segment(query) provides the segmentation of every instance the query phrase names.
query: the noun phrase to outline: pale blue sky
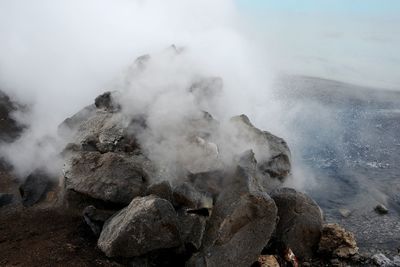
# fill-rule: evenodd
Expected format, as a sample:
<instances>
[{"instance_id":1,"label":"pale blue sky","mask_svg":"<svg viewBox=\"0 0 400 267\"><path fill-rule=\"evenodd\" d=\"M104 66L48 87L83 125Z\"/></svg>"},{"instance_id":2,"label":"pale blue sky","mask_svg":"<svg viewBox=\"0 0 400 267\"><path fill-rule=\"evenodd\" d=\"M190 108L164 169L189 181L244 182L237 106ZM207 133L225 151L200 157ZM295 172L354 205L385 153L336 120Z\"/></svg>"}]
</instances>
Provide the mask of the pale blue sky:
<instances>
[{"instance_id":1,"label":"pale blue sky","mask_svg":"<svg viewBox=\"0 0 400 267\"><path fill-rule=\"evenodd\" d=\"M265 44L265 49L269 51L269 59L272 69L289 73L319 76L347 81L360 84L396 89L400 89L400 28L400 0L270 0L237 0L240 12L246 16L249 28L253 31L255 37Z\"/></svg>"},{"instance_id":2,"label":"pale blue sky","mask_svg":"<svg viewBox=\"0 0 400 267\"><path fill-rule=\"evenodd\" d=\"M325 1L317 0L242 0L236 0L241 7L252 9L266 9L278 11L306 12L315 13L329 13L340 12L371 15L383 14L384 15L395 15L399 16L400 8L400 1L396 0L323 0Z\"/></svg>"}]
</instances>

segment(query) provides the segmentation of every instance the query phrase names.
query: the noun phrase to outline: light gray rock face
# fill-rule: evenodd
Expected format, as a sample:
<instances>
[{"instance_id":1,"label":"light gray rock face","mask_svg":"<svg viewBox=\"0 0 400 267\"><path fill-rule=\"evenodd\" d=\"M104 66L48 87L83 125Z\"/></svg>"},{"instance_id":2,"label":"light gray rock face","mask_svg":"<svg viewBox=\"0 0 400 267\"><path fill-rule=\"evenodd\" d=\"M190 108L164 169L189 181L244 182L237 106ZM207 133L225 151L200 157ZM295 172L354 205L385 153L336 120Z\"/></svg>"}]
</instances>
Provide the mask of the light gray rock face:
<instances>
[{"instance_id":1,"label":"light gray rock face","mask_svg":"<svg viewBox=\"0 0 400 267\"><path fill-rule=\"evenodd\" d=\"M229 185L226 185L217 200L210 219L207 225L207 229L203 239L203 243L201 251L193 256L188 263L189 266L249 266L256 261L262 250L268 242L273 231L275 229L277 217L277 209L273 200L264 192L255 175L256 169L256 163L253 152L249 150L241 159Z\"/></svg>"},{"instance_id":2,"label":"light gray rock face","mask_svg":"<svg viewBox=\"0 0 400 267\"><path fill-rule=\"evenodd\" d=\"M284 140L266 131L261 130L252 125L248 117L244 115L240 115L232 118L231 121L238 129L238 137L248 143L253 145L255 150L256 156L258 163L257 167L258 171L266 177L278 178L282 180L290 173L291 167L290 159L291 155L289 148Z\"/></svg>"},{"instance_id":3,"label":"light gray rock face","mask_svg":"<svg viewBox=\"0 0 400 267\"><path fill-rule=\"evenodd\" d=\"M70 191L84 195L94 199L120 204L128 204L134 197L143 195L146 189L152 167L150 162L143 155L127 155L110 152L103 154L99 152L90 152L82 151L74 155L66 164L64 170L64 178L66 195Z\"/></svg>"},{"instance_id":4,"label":"light gray rock face","mask_svg":"<svg viewBox=\"0 0 400 267\"><path fill-rule=\"evenodd\" d=\"M271 197L275 202L278 208L278 214L279 220L274 237L277 241L282 243L293 251L296 256L302 259L307 259L311 258L317 249L323 226L323 219L321 210L317 204L309 197L305 194L290 188L282 188L276 190L271 193Z\"/></svg>"},{"instance_id":5,"label":"light gray rock face","mask_svg":"<svg viewBox=\"0 0 400 267\"><path fill-rule=\"evenodd\" d=\"M166 200L151 195L144 197L140 197L133 199L129 206L120 211L108 220L104 225L98 243L98 247L109 257L130 257L139 256L158 249L176 247L181 244L179 235L177 215L171 203Z\"/></svg>"}]
</instances>

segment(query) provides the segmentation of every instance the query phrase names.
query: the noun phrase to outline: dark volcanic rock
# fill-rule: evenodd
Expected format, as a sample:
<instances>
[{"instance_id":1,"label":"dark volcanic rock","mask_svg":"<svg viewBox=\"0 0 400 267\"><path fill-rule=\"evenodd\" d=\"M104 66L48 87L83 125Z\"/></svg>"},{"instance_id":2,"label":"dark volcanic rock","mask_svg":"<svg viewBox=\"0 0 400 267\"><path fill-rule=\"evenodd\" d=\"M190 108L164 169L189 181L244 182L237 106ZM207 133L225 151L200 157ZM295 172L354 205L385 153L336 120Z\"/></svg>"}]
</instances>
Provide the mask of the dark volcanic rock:
<instances>
[{"instance_id":1,"label":"dark volcanic rock","mask_svg":"<svg viewBox=\"0 0 400 267\"><path fill-rule=\"evenodd\" d=\"M116 211L108 210L100 210L93 206L87 206L83 211L83 216L85 221L89 226L95 235L98 236L100 235L102 228L106 220L108 220L112 215L116 213Z\"/></svg>"},{"instance_id":2,"label":"dark volcanic rock","mask_svg":"<svg viewBox=\"0 0 400 267\"><path fill-rule=\"evenodd\" d=\"M24 183L20 185L19 190L22 198L22 202L24 206L28 207L33 205L39 201L42 198L49 188L51 184L51 178L45 173L39 170L36 170L25 179Z\"/></svg>"},{"instance_id":3,"label":"dark volcanic rock","mask_svg":"<svg viewBox=\"0 0 400 267\"><path fill-rule=\"evenodd\" d=\"M128 204L134 197L143 195L147 187L150 173L152 169L151 163L144 156L138 155L121 154L110 152L103 154L96 152L81 152L74 155L66 164L64 171L65 191L67 195L71 191L88 196L91 198L113 203L122 204Z\"/></svg>"},{"instance_id":4,"label":"dark volcanic rock","mask_svg":"<svg viewBox=\"0 0 400 267\"><path fill-rule=\"evenodd\" d=\"M162 181L160 182L154 183L149 186L146 191L145 195L155 195L159 197L167 200L171 202L172 202L172 189L170 183L167 181Z\"/></svg>"},{"instance_id":5,"label":"dark volcanic rock","mask_svg":"<svg viewBox=\"0 0 400 267\"><path fill-rule=\"evenodd\" d=\"M263 247L267 244L272 233L275 228L277 217L277 209L273 200L262 189L255 175L256 169L256 163L253 152L249 151L242 157L229 185L225 186L214 207L213 212L207 226L207 230L203 239L203 245L201 251L190 259L188 266L249 266L256 261Z\"/></svg>"},{"instance_id":6,"label":"dark volcanic rock","mask_svg":"<svg viewBox=\"0 0 400 267\"><path fill-rule=\"evenodd\" d=\"M15 103L13 103L7 95L0 91L0 141L4 141L9 142L15 140L19 135L23 129L23 126L18 124L12 117L12 113L16 111L18 107Z\"/></svg>"},{"instance_id":7,"label":"dark volcanic rock","mask_svg":"<svg viewBox=\"0 0 400 267\"><path fill-rule=\"evenodd\" d=\"M207 219L208 221L208 216L204 216L192 213L190 213L183 211L178 212L179 229L182 242L186 249L191 249L196 251L199 250L202 244L202 241L206 227Z\"/></svg>"},{"instance_id":8,"label":"dark volcanic rock","mask_svg":"<svg viewBox=\"0 0 400 267\"><path fill-rule=\"evenodd\" d=\"M323 222L321 211L318 205L308 196L293 189L287 188L283 188L275 190L271 193L271 197L275 202L278 208L279 221L274 236L274 241L282 243L293 251L296 256L302 259L306 259L311 258L317 249L321 234Z\"/></svg>"},{"instance_id":9,"label":"dark volcanic rock","mask_svg":"<svg viewBox=\"0 0 400 267\"><path fill-rule=\"evenodd\" d=\"M112 257L118 256L127 257L139 256L158 249L176 247L181 244L179 235L177 215L171 203L166 200L151 195L144 197L140 197L133 199L129 206L120 211L108 220L104 225L98 242L98 246L107 256Z\"/></svg>"},{"instance_id":10,"label":"dark volcanic rock","mask_svg":"<svg viewBox=\"0 0 400 267\"><path fill-rule=\"evenodd\" d=\"M390 211L382 204L379 204L373 209L379 214L386 214Z\"/></svg>"},{"instance_id":11,"label":"dark volcanic rock","mask_svg":"<svg viewBox=\"0 0 400 267\"><path fill-rule=\"evenodd\" d=\"M111 92L106 92L101 95L97 96L95 100L95 104L96 108L101 109L103 109L109 111L116 111L120 109L120 108L119 104L115 101L115 92L114 94Z\"/></svg>"},{"instance_id":12,"label":"dark volcanic rock","mask_svg":"<svg viewBox=\"0 0 400 267\"><path fill-rule=\"evenodd\" d=\"M0 207L5 206L11 204L15 201L15 196L11 194L4 193L0 193Z\"/></svg>"}]
</instances>

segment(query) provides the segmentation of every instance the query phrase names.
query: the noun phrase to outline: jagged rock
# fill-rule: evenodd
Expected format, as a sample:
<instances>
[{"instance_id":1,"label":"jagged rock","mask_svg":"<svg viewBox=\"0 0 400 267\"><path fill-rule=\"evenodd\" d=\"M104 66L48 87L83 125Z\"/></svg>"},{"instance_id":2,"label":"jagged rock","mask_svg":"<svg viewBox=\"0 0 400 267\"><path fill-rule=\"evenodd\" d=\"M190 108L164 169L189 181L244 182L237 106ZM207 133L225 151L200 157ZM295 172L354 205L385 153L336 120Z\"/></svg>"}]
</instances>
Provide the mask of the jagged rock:
<instances>
[{"instance_id":1,"label":"jagged rock","mask_svg":"<svg viewBox=\"0 0 400 267\"><path fill-rule=\"evenodd\" d=\"M202 241L204 234L208 217L208 216L199 215L199 214L190 213L183 211L178 212L178 217L180 234L182 242L186 249L199 250L202 244Z\"/></svg>"},{"instance_id":2,"label":"jagged rock","mask_svg":"<svg viewBox=\"0 0 400 267\"><path fill-rule=\"evenodd\" d=\"M97 109L103 109L109 111L116 111L120 109L120 108L119 104L115 101L115 93L110 92L106 92L96 97L95 101L95 105Z\"/></svg>"},{"instance_id":3,"label":"jagged rock","mask_svg":"<svg viewBox=\"0 0 400 267\"><path fill-rule=\"evenodd\" d=\"M0 207L5 206L11 204L15 201L15 198L13 194L1 193L0 194Z\"/></svg>"},{"instance_id":4,"label":"jagged rock","mask_svg":"<svg viewBox=\"0 0 400 267\"><path fill-rule=\"evenodd\" d=\"M175 247L181 245L178 227L177 215L171 203L166 200L165 200L152 195L144 197L140 197L133 199L129 206L117 213L104 224L98 243L98 247L109 257L121 256L124 257L130 257L139 256L158 249Z\"/></svg>"},{"instance_id":5,"label":"jagged rock","mask_svg":"<svg viewBox=\"0 0 400 267\"><path fill-rule=\"evenodd\" d=\"M137 155L121 154L110 152L103 154L96 152L78 152L66 164L64 170L64 186L67 196L70 191L87 196L91 198L113 203L124 204L128 204L134 197L143 195L147 187L152 167L150 161L141 155Z\"/></svg>"},{"instance_id":6,"label":"jagged rock","mask_svg":"<svg viewBox=\"0 0 400 267\"><path fill-rule=\"evenodd\" d=\"M27 177L24 182L20 185L19 190L22 200L23 205L27 207L31 206L37 203L44 195L49 188L51 184L51 178L47 174L40 170L36 170Z\"/></svg>"},{"instance_id":7,"label":"jagged rock","mask_svg":"<svg viewBox=\"0 0 400 267\"><path fill-rule=\"evenodd\" d=\"M389 211L387 207L382 204L378 204L374 209L378 214L387 214Z\"/></svg>"},{"instance_id":8,"label":"jagged rock","mask_svg":"<svg viewBox=\"0 0 400 267\"><path fill-rule=\"evenodd\" d=\"M83 211L83 216L85 221L89 226L94 234L97 236L101 235L100 234L105 221L110 218L114 213L115 215L115 211L109 210L100 210L95 207L91 205L92 206L87 206Z\"/></svg>"},{"instance_id":9,"label":"jagged rock","mask_svg":"<svg viewBox=\"0 0 400 267\"><path fill-rule=\"evenodd\" d=\"M237 128L238 132L238 138L252 145L258 158L258 169L260 173L266 175L266 177L278 178L283 180L290 173L291 167L290 158L291 156L289 148L284 140L266 131L262 131L252 125L248 117L244 115L240 115L232 118L231 121Z\"/></svg>"},{"instance_id":10,"label":"jagged rock","mask_svg":"<svg viewBox=\"0 0 400 267\"><path fill-rule=\"evenodd\" d=\"M343 258L348 258L358 253L358 248L353 233L348 232L337 224L326 224L323 228L321 238L319 244L319 252L332 255L336 257Z\"/></svg>"},{"instance_id":11,"label":"jagged rock","mask_svg":"<svg viewBox=\"0 0 400 267\"><path fill-rule=\"evenodd\" d=\"M135 131L137 132L143 127L143 122L136 117L128 120L122 113L111 111L106 108L96 109L96 105L92 105L85 108L70 118L66 119L59 127L59 134L71 143L68 148L71 148L73 144L82 146L77 150L90 151L98 151L102 153L117 151L120 152L131 152L139 148L137 141L134 135ZM97 105L102 108L106 103L102 99ZM103 95L98 97L100 100Z\"/></svg>"},{"instance_id":12,"label":"jagged rock","mask_svg":"<svg viewBox=\"0 0 400 267\"><path fill-rule=\"evenodd\" d=\"M276 225L277 213L277 209L273 200L262 189L255 175L256 169L256 163L253 152L249 151L242 157L234 174L230 179L230 184L225 186L217 200L207 226L201 251L193 256L187 266L249 266L256 261L261 252L262 248L266 245Z\"/></svg>"},{"instance_id":13,"label":"jagged rock","mask_svg":"<svg viewBox=\"0 0 400 267\"><path fill-rule=\"evenodd\" d=\"M393 262L383 254L381 253L380 253L372 256L372 260L377 266L384 267L391 267L395 266Z\"/></svg>"},{"instance_id":14,"label":"jagged rock","mask_svg":"<svg viewBox=\"0 0 400 267\"><path fill-rule=\"evenodd\" d=\"M157 197L165 199L171 202L172 202L172 189L170 183L167 181L162 181L160 182L154 183L149 186L146 191L145 195L156 195Z\"/></svg>"},{"instance_id":15,"label":"jagged rock","mask_svg":"<svg viewBox=\"0 0 400 267\"><path fill-rule=\"evenodd\" d=\"M18 109L18 104L14 103L6 94L0 91L0 141L5 142L10 142L16 139L20 134L24 127L22 125L18 124L16 120L12 117L12 113Z\"/></svg>"},{"instance_id":16,"label":"jagged rock","mask_svg":"<svg viewBox=\"0 0 400 267\"><path fill-rule=\"evenodd\" d=\"M274 241L281 242L293 251L296 256L302 259L306 259L311 258L317 249L320 238L323 225L323 220L320 208L310 197L291 188L280 188L272 192L271 196L278 208L278 214L279 220L274 237Z\"/></svg>"},{"instance_id":17,"label":"jagged rock","mask_svg":"<svg viewBox=\"0 0 400 267\"><path fill-rule=\"evenodd\" d=\"M211 197L207 195L201 193L196 190L193 186L188 183L182 183L174 188L173 193L173 204L179 208L183 208L188 211L194 213L206 213L208 217L208 215L211 211L213 205L213 201Z\"/></svg>"},{"instance_id":18,"label":"jagged rock","mask_svg":"<svg viewBox=\"0 0 400 267\"><path fill-rule=\"evenodd\" d=\"M96 114L96 108L94 104L93 104L84 108L72 116L64 120L58 127L58 133L62 136L66 137L70 135L72 131L77 129L81 123L82 123L88 119Z\"/></svg>"}]
</instances>

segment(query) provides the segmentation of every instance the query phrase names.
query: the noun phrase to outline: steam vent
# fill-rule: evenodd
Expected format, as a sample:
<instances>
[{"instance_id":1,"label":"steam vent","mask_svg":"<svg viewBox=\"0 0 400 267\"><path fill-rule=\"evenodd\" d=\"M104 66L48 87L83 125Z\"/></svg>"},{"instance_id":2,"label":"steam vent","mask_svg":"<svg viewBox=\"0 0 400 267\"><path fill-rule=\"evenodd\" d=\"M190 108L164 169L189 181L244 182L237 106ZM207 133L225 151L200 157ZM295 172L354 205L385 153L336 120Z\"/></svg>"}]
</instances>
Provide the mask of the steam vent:
<instances>
[{"instance_id":1,"label":"steam vent","mask_svg":"<svg viewBox=\"0 0 400 267\"><path fill-rule=\"evenodd\" d=\"M44 243L47 238L59 238L59 247L45 249L62 251L61 256L53 261L65 262L72 259L78 266L92 266L87 261L92 257L96 258L95 266L179 266L210 267L237 266L241 267L260 266L322 266L326 264L362 264L366 261L359 255L354 235L336 224L324 224L322 211L315 201L305 194L286 186L296 179L291 173L291 154L287 143L281 138L254 126L246 115L238 115L223 122L216 120L210 112L199 108L179 116L172 114L163 114L165 121L178 121L176 125L165 124L163 119L155 123L153 114L145 110L135 111L135 100L127 102L123 91L108 91L98 96L94 102L60 124L57 131L67 145L60 152L63 162L62 175L58 184L43 170L34 170L19 188L23 206L35 208L37 213L28 213L26 222L34 223L35 216L39 216L38 221L51 220L54 230L42 229L41 223L27 235L39 236ZM223 80L218 77L202 77L193 82L186 91L198 104L217 96L223 89ZM136 73L144 72L151 59L149 55L137 59L130 70ZM18 202L3 194L0 200L4 202ZM40 231L52 234L55 230L59 236L41 236ZM15 229L25 228L25 224L16 225ZM172 47L174 53L181 53L176 48ZM3 266L8 266L6 261L0 261Z\"/></svg>"}]
</instances>

